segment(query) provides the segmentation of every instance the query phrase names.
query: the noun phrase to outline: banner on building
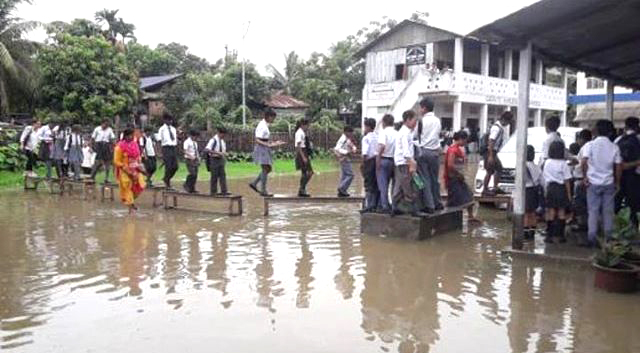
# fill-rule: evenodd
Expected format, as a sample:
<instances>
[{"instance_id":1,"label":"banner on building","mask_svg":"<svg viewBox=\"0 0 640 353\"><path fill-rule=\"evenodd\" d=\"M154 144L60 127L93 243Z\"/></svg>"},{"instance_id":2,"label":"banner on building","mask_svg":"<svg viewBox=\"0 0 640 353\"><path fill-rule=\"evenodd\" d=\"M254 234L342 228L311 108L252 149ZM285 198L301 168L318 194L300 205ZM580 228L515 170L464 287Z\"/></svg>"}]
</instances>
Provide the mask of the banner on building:
<instances>
[{"instance_id":1,"label":"banner on building","mask_svg":"<svg viewBox=\"0 0 640 353\"><path fill-rule=\"evenodd\" d=\"M413 46L407 48L406 55L406 65L424 65L426 62L426 50L425 46Z\"/></svg>"}]
</instances>

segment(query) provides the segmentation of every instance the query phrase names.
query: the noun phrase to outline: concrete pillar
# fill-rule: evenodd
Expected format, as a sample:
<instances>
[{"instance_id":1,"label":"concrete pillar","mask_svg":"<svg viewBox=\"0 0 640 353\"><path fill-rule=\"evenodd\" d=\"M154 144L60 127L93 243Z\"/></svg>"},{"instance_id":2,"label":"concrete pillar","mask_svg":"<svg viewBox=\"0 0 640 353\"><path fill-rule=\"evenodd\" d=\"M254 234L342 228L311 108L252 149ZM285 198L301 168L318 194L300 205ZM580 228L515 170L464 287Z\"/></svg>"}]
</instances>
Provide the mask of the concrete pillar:
<instances>
[{"instance_id":1,"label":"concrete pillar","mask_svg":"<svg viewBox=\"0 0 640 353\"><path fill-rule=\"evenodd\" d=\"M607 119L613 122L614 112L614 91L615 85L613 81L607 79L606 84L606 89L607 87L606 96L606 108L605 119Z\"/></svg>"},{"instance_id":2,"label":"concrete pillar","mask_svg":"<svg viewBox=\"0 0 640 353\"><path fill-rule=\"evenodd\" d=\"M463 38L455 38L454 51L454 71L457 75L457 73L462 73L463 71L464 46L464 43Z\"/></svg>"},{"instance_id":3,"label":"concrete pillar","mask_svg":"<svg viewBox=\"0 0 640 353\"><path fill-rule=\"evenodd\" d=\"M562 86L565 90L566 97L568 102L568 91L569 93L568 80L567 69L562 67L561 72L561 78ZM561 112L560 116L561 120L561 126L567 126L567 117L566 106L565 109Z\"/></svg>"},{"instance_id":4,"label":"concrete pillar","mask_svg":"<svg viewBox=\"0 0 640 353\"><path fill-rule=\"evenodd\" d=\"M506 79L511 80L513 76L513 53L511 49L505 51L504 77ZM530 76L530 73L529 75L526 76Z\"/></svg>"},{"instance_id":5,"label":"concrete pillar","mask_svg":"<svg viewBox=\"0 0 640 353\"><path fill-rule=\"evenodd\" d=\"M453 102L453 131L456 132L462 129L462 103L459 99L455 98L457 99Z\"/></svg>"},{"instance_id":6,"label":"concrete pillar","mask_svg":"<svg viewBox=\"0 0 640 353\"><path fill-rule=\"evenodd\" d=\"M516 130L516 168L515 189L513 193L513 208L514 212L513 219L512 247L515 249L522 249L523 245L523 232L525 208L525 178L526 162L527 130L529 113L532 48L531 42L528 42L525 48L520 51L519 74L518 103Z\"/></svg>"},{"instance_id":7,"label":"concrete pillar","mask_svg":"<svg viewBox=\"0 0 640 353\"><path fill-rule=\"evenodd\" d=\"M538 84L543 84L544 76L544 65L542 61L543 60L536 60L535 71L535 82Z\"/></svg>"},{"instance_id":8,"label":"concrete pillar","mask_svg":"<svg viewBox=\"0 0 640 353\"><path fill-rule=\"evenodd\" d=\"M560 112L561 126L567 126L567 114L566 110Z\"/></svg>"},{"instance_id":9,"label":"concrete pillar","mask_svg":"<svg viewBox=\"0 0 640 353\"><path fill-rule=\"evenodd\" d=\"M535 109L534 112L534 126L538 127L543 126L543 118L542 109Z\"/></svg>"},{"instance_id":10,"label":"concrete pillar","mask_svg":"<svg viewBox=\"0 0 640 353\"><path fill-rule=\"evenodd\" d=\"M479 125L480 135L484 134L487 130L488 124L488 104L481 104L480 111L480 118Z\"/></svg>"},{"instance_id":11,"label":"concrete pillar","mask_svg":"<svg viewBox=\"0 0 640 353\"><path fill-rule=\"evenodd\" d=\"M489 76L490 60L490 48L488 44L482 44L481 47L481 75L485 76Z\"/></svg>"}]
</instances>

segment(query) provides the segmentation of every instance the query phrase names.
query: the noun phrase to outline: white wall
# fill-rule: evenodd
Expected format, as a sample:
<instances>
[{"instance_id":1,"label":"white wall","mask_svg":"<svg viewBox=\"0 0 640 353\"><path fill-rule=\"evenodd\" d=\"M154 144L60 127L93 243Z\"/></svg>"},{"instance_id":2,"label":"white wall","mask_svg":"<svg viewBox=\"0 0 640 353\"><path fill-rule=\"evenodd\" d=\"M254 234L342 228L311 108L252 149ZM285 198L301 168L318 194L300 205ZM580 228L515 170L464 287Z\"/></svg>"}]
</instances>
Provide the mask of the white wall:
<instances>
[{"instance_id":1,"label":"white wall","mask_svg":"<svg viewBox=\"0 0 640 353\"><path fill-rule=\"evenodd\" d=\"M579 72L577 75L577 80L576 95L602 95L606 94L606 81L602 89L587 89L587 75L583 72ZM615 94L632 93L633 90L626 88L622 86L616 86L614 90Z\"/></svg>"}]
</instances>

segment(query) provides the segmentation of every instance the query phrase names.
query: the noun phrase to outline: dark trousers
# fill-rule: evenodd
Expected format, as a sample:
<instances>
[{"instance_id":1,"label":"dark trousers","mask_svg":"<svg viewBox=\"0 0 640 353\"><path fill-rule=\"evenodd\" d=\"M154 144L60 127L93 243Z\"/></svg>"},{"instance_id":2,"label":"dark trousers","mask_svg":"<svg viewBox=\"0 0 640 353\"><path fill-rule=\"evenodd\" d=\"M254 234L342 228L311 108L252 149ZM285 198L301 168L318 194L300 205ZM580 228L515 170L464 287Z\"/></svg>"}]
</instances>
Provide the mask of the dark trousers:
<instances>
[{"instance_id":1,"label":"dark trousers","mask_svg":"<svg viewBox=\"0 0 640 353\"><path fill-rule=\"evenodd\" d=\"M370 210L374 210L378 208L379 202L379 197L380 193L378 189L377 183L376 172L376 161L375 156L374 158L364 159L363 164L362 171L366 196L365 201L365 209Z\"/></svg>"},{"instance_id":2,"label":"dark trousers","mask_svg":"<svg viewBox=\"0 0 640 353\"><path fill-rule=\"evenodd\" d=\"M418 173L422 178L425 184L425 186L420 195L422 204L426 208L434 209L442 207L442 203L440 197L439 168L440 166L440 150L432 150L422 149L419 158L417 159Z\"/></svg>"},{"instance_id":3,"label":"dark trousers","mask_svg":"<svg viewBox=\"0 0 640 353\"><path fill-rule=\"evenodd\" d=\"M162 146L163 156L163 160L165 169L165 173L163 179L166 187L171 187L171 180L174 176L178 168L177 151L176 146Z\"/></svg>"},{"instance_id":4,"label":"dark trousers","mask_svg":"<svg viewBox=\"0 0 640 353\"><path fill-rule=\"evenodd\" d=\"M35 153L34 152L29 150L25 150L25 153L27 158L26 171L33 171L33 167L34 167L37 161L37 157Z\"/></svg>"},{"instance_id":5,"label":"dark trousers","mask_svg":"<svg viewBox=\"0 0 640 353\"><path fill-rule=\"evenodd\" d=\"M210 194L213 195L217 193L219 184L221 193L224 194L228 193L226 178L225 164L225 160L221 158L213 158L213 156L210 160L210 167L209 167L211 175L210 182Z\"/></svg>"},{"instance_id":6,"label":"dark trousers","mask_svg":"<svg viewBox=\"0 0 640 353\"><path fill-rule=\"evenodd\" d=\"M634 169L631 171L625 171L622 176L621 183L621 188L616 197L616 213L620 211L624 205L630 208L631 213L630 220L638 227L638 220L637 213L640 212L640 175L636 174Z\"/></svg>"},{"instance_id":7,"label":"dark trousers","mask_svg":"<svg viewBox=\"0 0 640 353\"><path fill-rule=\"evenodd\" d=\"M147 181L150 182L152 178L152 177L155 172L157 168L157 161L155 156L151 156L153 157L148 157L143 160L143 162L145 169L147 173Z\"/></svg>"},{"instance_id":8,"label":"dark trousers","mask_svg":"<svg viewBox=\"0 0 640 353\"><path fill-rule=\"evenodd\" d=\"M195 187L197 180L199 164L199 160L193 160L187 159L186 162L188 173L186 180L184 184L184 187L187 192L196 192Z\"/></svg>"}]
</instances>

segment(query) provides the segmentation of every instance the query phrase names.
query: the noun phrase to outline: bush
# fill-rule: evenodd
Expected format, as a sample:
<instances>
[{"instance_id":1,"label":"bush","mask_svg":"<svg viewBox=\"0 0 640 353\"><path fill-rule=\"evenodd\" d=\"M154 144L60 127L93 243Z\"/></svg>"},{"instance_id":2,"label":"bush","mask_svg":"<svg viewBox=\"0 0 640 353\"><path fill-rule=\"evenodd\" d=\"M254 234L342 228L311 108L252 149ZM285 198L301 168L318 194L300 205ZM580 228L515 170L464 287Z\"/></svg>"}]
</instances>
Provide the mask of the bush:
<instances>
[{"instance_id":1,"label":"bush","mask_svg":"<svg viewBox=\"0 0 640 353\"><path fill-rule=\"evenodd\" d=\"M26 161L26 157L22 152L19 143L17 142L18 132L14 130L0 130L0 170L15 171L21 170L24 168Z\"/></svg>"}]
</instances>

